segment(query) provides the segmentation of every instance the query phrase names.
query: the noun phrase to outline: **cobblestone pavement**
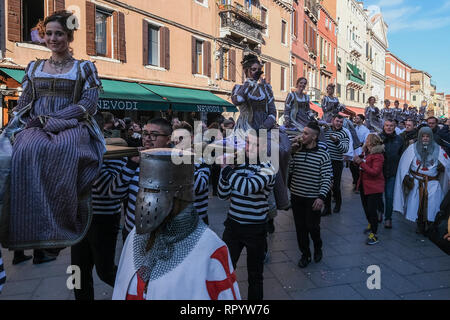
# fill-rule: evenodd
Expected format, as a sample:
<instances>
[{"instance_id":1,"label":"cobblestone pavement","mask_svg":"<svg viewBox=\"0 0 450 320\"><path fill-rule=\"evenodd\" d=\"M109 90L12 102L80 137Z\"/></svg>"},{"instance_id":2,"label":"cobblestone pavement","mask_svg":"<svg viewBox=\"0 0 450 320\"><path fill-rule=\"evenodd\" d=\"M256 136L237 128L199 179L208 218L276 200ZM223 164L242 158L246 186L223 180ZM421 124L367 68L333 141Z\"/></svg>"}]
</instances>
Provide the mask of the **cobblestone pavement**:
<instances>
[{"instance_id":1,"label":"cobblestone pavement","mask_svg":"<svg viewBox=\"0 0 450 320\"><path fill-rule=\"evenodd\" d=\"M343 197L344 201L341 213L322 218L321 231L323 242L323 260L319 263L313 262L304 269L297 268L297 263L301 256L297 246L295 228L291 211L279 211L275 221L276 232L269 236L270 259L264 269L264 298L268 300L345 299L361 300L366 299L387 299L391 300L410 299L450 299L450 258L426 238L415 233L415 225L398 215L393 215L393 230L379 228L379 243L372 246L365 245L366 236L362 232L367 224L361 205L359 196L351 191L351 176L348 169L344 169L343 182ZM70 249L63 250L56 261L40 265L33 265L31 260L15 266L11 266L12 252L2 249L7 276L7 280L0 300L15 299L37 300L46 299L74 299L73 292L67 289L66 284L68 276L65 271L70 264ZM210 199L209 217L212 229L221 237L228 204L214 197ZM247 298L247 280L245 249L238 263L237 274L242 297ZM369 276L366 269L372 265L380 266L381 273L381 289L368 290L366 282ZM113 289L102 282L94 273L95 295L97 299L111 299ZM116 260L118 262L122 245L121 237L119 237Z\"/></svg>"}]
</instances>

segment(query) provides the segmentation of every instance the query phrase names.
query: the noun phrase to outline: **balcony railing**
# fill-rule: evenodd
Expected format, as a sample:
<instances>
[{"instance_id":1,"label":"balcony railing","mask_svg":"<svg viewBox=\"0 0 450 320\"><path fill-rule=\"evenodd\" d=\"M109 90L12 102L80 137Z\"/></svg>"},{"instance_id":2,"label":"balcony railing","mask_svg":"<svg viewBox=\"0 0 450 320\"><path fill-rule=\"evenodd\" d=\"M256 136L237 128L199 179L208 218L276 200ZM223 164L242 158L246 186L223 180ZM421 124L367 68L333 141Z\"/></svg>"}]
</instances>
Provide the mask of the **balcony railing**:
<instances>
[{"instance_id":1,"label":"balcony railing","mask_svg":"<svg viewBox=\"0 0 450 320\"><path fill-rule=\"evenodd\" d=\"M263 37L261 31L261 29L255 28L255 26L242 19L237 15L233 12L220 12L221 23L220 28L220 33L221 37L232 35L241 38L246 38L250 42L261 44L263 41Z\"/></svg>"},{"instance_id":2,"label":"balcony railing","mask_svg":"<svg viewBox=\"0 0 450 320\"><path fill-rule=\"evenodd\" d=\"M317 22L318 20L318 12L319 12L316 0L305 0L304 6L304 10L306 14Z\"/></svg>"},{"instance_id":3,"label":"balcony railing","mask_svg":"<svg viewBox=\"0 0 450 320\"><path fill-rule=\"evenodd\" d=\"M351 51L359 56L361 56L363 52L362 47L361 45L354 40L353 39L350 43L350 47Z\"/></svg>"},{"instance_id":4,"label":"balcony railing","mask_svg":"<svg viewBox=\"0 0 450 320\"><path fill-rule=\"evenodd\" d=\"M250 9L238 3L233 4L235 5L226 4L222 4L219 2L217 3L219 10L219 14L222 16L223 13L229 13L241 18L250 24L258 28L263 29L267 28L267 27L264 21L261 21L261 16L260 12L254 12Z\"/></svg>"}]
</instances>

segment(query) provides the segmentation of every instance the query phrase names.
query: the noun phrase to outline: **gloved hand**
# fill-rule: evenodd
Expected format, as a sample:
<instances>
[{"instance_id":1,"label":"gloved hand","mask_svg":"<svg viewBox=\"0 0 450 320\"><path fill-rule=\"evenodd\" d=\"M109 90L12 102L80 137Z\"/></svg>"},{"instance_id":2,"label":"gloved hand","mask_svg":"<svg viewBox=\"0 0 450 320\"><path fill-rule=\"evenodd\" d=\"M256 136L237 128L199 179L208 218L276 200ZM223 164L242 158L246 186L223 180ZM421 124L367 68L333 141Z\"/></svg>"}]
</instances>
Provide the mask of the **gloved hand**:
<instances>
[{"instance_id":1,"label":"gloved hand","mask_svg":"<svg viewBox=\"0 0 450 320\"><path fill-rule=\"evenodd\" d=\"M67 129L76 127L78 124L78 120L76 119L65 120L63 119L49 118L43 128L44 131L51 132L59 132Z\"/></svg>"},{"instance_id":2,"label":"gloved hand","mask_svg":"<svg viewBox=\"0 0 450 320\"><path fill-rule=\"evenodd\" d=\"M28 121L26 125L26 129L34 127L41 128L43 127L43 125L39 117L36 117L29 120Z\"/></svg>"}]
</instances>

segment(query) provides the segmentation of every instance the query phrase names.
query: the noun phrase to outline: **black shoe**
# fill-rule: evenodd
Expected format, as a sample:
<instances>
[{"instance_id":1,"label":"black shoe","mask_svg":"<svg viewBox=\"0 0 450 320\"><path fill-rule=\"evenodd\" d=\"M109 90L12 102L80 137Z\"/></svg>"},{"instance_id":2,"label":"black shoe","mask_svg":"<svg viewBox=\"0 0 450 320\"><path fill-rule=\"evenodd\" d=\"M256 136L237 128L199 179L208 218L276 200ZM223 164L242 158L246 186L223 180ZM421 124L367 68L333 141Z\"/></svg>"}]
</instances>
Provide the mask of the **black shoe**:
<instances>
[{"instance_id":1,"label":"black shoe","mask_svg":"<svg viewBox=\"0 0 450 320\"><path fill-rule=\"evenodd\" d=\"M40 264L56 260L56 258L55 256L51 256L44 253L37 255L34 256L33 260L33 264Z\"/></svg>"},{"instance_id":2,"label":"black shoe","mask_svg":"<svg viewBox=\"0 0 450 320\"><path fill-rule=\"evenodd\" d=\"M298 265L301 268L305 268L311 261L311 257L309 256L310 257L305 256L301 256L303 257L299 260Z\"/></svg>"},{"instance_id":3,"label":"black shoe","mask_svg":"<svg viewBox=\"0 0 450 320\"><path fill-rule=\"evenodd\" d=\"M322 251L320 248L319 250L315 251L314 254L314 259L315 263L317 263L321 261L323 256Z\"/></svg>"},{"instance_id":4,"label":"black shoe","mask_svg":"<svg viewBox=\"0 0 450 320\"><path fill-rule=\"evenodd\" d=\"M16 265L23 262L31 259L32 257L33 256L29 256L22 253L23 254L14 254L14 257L12 263L14 265Z\"/></svg>"},{"instance_id":5,"label":"black shoe","mask_svg":"<svg viewBox=\"0 0 450 320\"><path fill-rule=\"evenodd\" d=\"M334 211L333 209L333 213L339 213L340 211L340 206L335 206Z\"/></svg>"}]
</instances>

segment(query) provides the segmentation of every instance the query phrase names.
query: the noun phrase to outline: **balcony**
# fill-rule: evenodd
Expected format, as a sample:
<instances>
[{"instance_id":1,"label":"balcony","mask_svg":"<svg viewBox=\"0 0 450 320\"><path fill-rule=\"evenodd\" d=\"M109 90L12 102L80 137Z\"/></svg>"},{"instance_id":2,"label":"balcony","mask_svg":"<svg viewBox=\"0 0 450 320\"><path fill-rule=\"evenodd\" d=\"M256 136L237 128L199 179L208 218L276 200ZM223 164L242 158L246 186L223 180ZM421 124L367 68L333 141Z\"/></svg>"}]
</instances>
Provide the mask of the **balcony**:
<instances>
[{"instance_id":1,"label":"balcony","mask_svg":"<svg viewBox=\"0 0 450 320\"><path fill-rule=\"evenodd\" d=\"M355 89L359 90L363 88L366 83L365 80L361 74L360 70L355 65L348 63L347 64L346 85Z\"/></svg>"},{"instance_id":2,"label":"balcony","mask_svg":"<svg viewBox=\"0 0 450 320\"><path fill-rule=\"evenodd\" d=\"M363 52L362 46L354 40L353 39L350 43L350 52L358 57L362 56Z\"/></svg>"},{"instance_id":3,"label":"balcony","mask_svg":"<svg viewBox=\"0 0 450 320\"><path fill-rule=\"evenodd\" d=\"M308 15L314 23L317 23L318 21L318 13L319 11L316 0L305 0L304 6L304 10L307 16Z\"/></svg>"},{"instance_id":4,"label":"balcony","mask_svg":"<svg viewBox=\"0 0 450 320\"><path fill-rule=\"evenodd\" d=\"M267 27L266 24L261 21L260 15L252 13L252 12L241 5L235 3L235 5L228 5L218 4L220 19L220 37L225 37L229 36L246 39L248 42L256 44L262 44L263 40L262 31Z\"/></svg>"}]
</instances>

